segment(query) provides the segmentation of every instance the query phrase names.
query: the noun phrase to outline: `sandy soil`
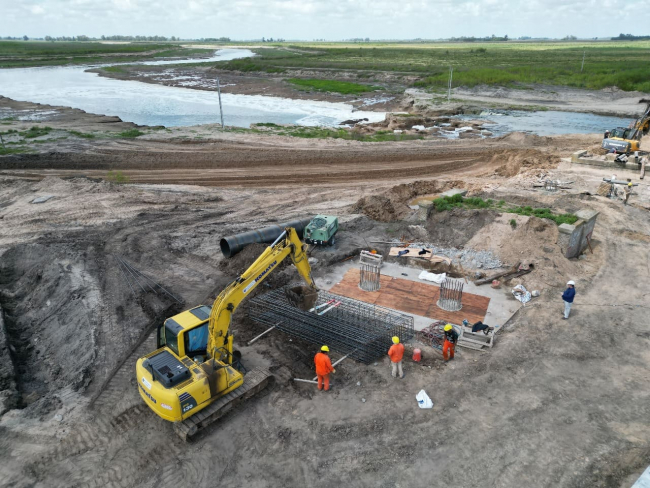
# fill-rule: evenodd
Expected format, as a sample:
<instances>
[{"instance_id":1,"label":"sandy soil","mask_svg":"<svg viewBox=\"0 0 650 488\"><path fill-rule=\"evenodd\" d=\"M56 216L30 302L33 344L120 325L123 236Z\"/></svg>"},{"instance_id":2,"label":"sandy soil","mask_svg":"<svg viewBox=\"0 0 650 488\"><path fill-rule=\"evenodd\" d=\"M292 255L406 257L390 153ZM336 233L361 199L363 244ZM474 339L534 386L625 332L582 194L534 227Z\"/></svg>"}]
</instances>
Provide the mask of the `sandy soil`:
<instances>
[{"instance_id":1,"label":"sandy soil","mask_svg":"<svg viewBox=\"0 0 650 488\"><path fill-rule=\"evenodd\" d=\"M225 486L364 486L628 487L647 465L650 457L647 380L650 372L647 325L650 227L650 187L642 180L629 205L593 195L606 170L571 166L560 158L598 142L598 135L545 138L515 134L494 140L368 144L345 141L319 141L225 133L207 141L184 142L159 131L133 141L97 140L46 142L41 153L0 159L0 307L5 326L0 329L0 390L0 478L3 486L24 487L92 486L149 487L218 484ZM342 225L336 246L312 252L314 275L321 280L342 260L359 252L371 240L386 241L410 232L419 220L407 205L414 197L463 186L475 195L569 213L585 207L599 211L592 252L572 261L561 256L554 224L534 218L517 218L517 229L510 228L508 214L468 211L432 216L418 230L432 243L490 250L506 261L526 258L536 269L518 281L542 294L512 317L488 354L462 350L455 361L444 365L437 354L425 348L421 365L406 359L404 381L391 379L387 359L367 366L345 360L337 369L331 393L319 395L311 386L292 383L291 377L311 378L315 347L273 332L248 348L246 341L263 331L249 322L242 306L233 322L235 340L248 367L268 367L278 379L274 387L228 415L190 444L185 444L138 399L133 374L135 358L154 349L151 331L164 317L199 303L208 303L256 257L259 247L226 262L218 250L219 237L274 222L320 213L340 215ZM118 263L123 258L180 299L129 284ZM569 321L560 320L561 293L568 278L576 280L578 295ZM573 181L572 189L550 195L532 186L544 178ZM87 177L105 177L108 169L122 169L133 183L120 186ZM271 289L297 278L289 265L268 279ZM435 403L433 410L418 410L414 395L424 387ZM86 116L71 111L63 124L78 123ZM54 196L44 204L30 204L36 196ZM507 297L514 282L502 287Z\"/></svg>"}]
</instances>

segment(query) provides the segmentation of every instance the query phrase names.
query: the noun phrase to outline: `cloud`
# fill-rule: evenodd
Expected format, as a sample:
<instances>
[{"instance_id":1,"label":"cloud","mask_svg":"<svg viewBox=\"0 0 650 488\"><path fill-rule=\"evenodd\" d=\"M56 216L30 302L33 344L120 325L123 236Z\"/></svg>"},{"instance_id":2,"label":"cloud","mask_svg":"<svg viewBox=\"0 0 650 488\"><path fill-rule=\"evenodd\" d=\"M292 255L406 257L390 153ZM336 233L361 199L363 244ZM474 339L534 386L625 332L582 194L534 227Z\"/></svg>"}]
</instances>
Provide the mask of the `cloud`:
<instances>
[{"instance_id":1,"label":"cloud","mask_svg":"<svg viewBox=\"0 0 650 488\"><path fill-rule=\"evenodd\" d=\"M316 38L338 40L355 37L368 37L375 39L445 38L449 37L498 35L543 37L562 37L568 34L584 37L616 35L622 30L635 34L645 34L645 26L650 25L650 12L644 0L552 0L359 0L146 0L0 0L4 12L0 17L0 35L28 35L32 37L48 35L162 35L189 38L229 36L234 39L258 39L263 36L310 40Z\"/></svg>"}]
</instances>

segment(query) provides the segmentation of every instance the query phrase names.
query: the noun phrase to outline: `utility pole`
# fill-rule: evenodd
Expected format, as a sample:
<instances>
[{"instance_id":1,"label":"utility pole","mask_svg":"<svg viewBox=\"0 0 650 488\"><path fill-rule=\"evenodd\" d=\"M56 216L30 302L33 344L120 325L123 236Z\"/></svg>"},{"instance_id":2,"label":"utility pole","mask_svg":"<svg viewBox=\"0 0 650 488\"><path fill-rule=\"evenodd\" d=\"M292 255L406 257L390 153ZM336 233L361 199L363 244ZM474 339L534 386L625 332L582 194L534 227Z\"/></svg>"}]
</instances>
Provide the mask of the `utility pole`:
<instances>
[{"instance_id":1,"label":"utility pole","mask_svg":"<svg viewBox=\"0 0 650 488\"><path fill-rule=\"evenodd\" d=\"M583 57L581 69L581 72L583 72L584 64L585 59L586 51L583 51Z\"/></svg>"},{"instance_id":2,"label":"utility pole","mask_svg":"<svg viewBox=\"0 0 650 488\"><path fill-rule=\"evenodd\" d=\"M220 84L219 79L217 76L216 81L217 81L218 95L219 100L220 114L222 129L223 131L224 127L223 112L221 99Z\"/></svg>"},{"instance_id":3,"label":"utility pole","mask_svg":"<svg viewBox=\"0 0 650 488\"><path fill-rule=\"evenodd\" d=\"M450 66L450 70L448 88L448 103L450 103L451 90L452 84L453 71L453 67Z\"/></svg>"}]
</instances>

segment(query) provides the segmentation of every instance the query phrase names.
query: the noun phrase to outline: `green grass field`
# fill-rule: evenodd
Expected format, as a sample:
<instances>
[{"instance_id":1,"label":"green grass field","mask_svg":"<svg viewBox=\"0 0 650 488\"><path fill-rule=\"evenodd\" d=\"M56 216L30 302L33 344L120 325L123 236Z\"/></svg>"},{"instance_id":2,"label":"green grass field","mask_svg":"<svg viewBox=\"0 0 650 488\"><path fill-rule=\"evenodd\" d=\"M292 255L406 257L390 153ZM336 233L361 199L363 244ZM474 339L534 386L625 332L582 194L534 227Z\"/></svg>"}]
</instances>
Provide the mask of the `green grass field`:
<instances>
[{"instance_id":1,"label":"green grass field","mask_svg":"<svg viewBox=\"0 0 650 488\"><path fill-rule=\"evenodd\" d=\"M50 66L76 64L118 63L148 60L165 57L184 56L182 57L211 53L212 49L185 48L172 43L142 43L120 44L104 44L97 42L51 42L29 41L0 41L0 68L40 66Z\"/></svg>"},{"instance_id":2,"label":"green grass field","mask_svg":"<svg viewBox=\"0 0 650 488\"><path fill-rule=\"evenodd\" d=\"M290 78L286 81L302 89L310 91L333 92L344 94L360 94L380 89L377 87L368 85L349 82L345 82L330 80Z\"/></svg>"},{"instance_id":3,"label":"green grass field","mask_svg":"<svg viewBox=\"0 0 650 488\"><path fill-rule=\"evenodd\" d=\"M616 86L625 91L636 90L650 92L650 41L598 42L513 42L491 43L379 44L327 44L313 43L278 45L278 49L256 49L257 57L218 63L219 68L234 70L282 73L290 69L354 70L359 79L372 78L376 72L390 72L396 75L418 75L416 85L422 87L446 87L450 65L454 68L454 86L474 86L480 84L513 86L536 83L594 89ZM580 71L584 52L585 56L584 70Z\"/></svg>"}]
</instances>

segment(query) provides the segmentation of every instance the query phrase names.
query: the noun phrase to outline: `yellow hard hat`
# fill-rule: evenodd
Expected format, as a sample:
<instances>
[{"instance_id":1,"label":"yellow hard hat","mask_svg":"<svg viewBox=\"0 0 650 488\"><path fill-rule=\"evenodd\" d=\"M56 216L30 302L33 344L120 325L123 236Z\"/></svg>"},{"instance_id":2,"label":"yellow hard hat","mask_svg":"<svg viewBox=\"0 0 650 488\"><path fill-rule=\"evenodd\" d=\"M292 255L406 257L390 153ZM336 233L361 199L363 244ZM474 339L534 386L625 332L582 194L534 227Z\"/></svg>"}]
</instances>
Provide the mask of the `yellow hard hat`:
<instances>
[{"instance_id":1,"label":"yellow hard hat","mask_svg":"<svg viewBox=\"0 0 650 488\"><path fill-rule=\"evenodd\" d=\"M329 352L329 347L326 345L324 345L321 347L321 351L324 352Z\"/></svg>"},{"instance_id":2,"label":"yellow hard hat","mask_svg":"<svg viewBox=\"0 0 650 488\"><path fill-rule=\"evenodd\" d=\"M453 329L453 326L450 324L446 324L444 328L445 331L449 331Z\"/></svg>"},{"instance_id":3,"label":"yellow hard hat","mask_svg":"<svg viewBox=\"0 0 650 488\"><path fill-rule=\"evenodd\" d=\"M632 187L630 186L633 186L633 184L634 183L630 182L629 181L628 186Z\"/></svg>"},{"instance_id":4,"label":"yellow hard hat","mask_svg":"<svg viewBox=\"0 0 650 488\"><path fill-rule=\"evenodd\" d=\"M392 338L392 342L395 344L399 344L400 341L398 336L393 336Z\"/></svg>"}]
</instances>

